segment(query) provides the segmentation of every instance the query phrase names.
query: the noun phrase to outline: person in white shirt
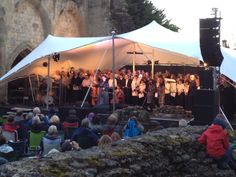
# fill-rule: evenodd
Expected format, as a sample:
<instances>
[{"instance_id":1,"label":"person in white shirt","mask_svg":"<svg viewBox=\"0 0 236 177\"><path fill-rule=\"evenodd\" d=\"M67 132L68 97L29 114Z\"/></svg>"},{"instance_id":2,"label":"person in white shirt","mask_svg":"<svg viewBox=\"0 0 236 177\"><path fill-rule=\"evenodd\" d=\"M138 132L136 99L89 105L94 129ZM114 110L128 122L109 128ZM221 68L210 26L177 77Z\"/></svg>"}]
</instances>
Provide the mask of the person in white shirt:
<instances>
[{"instance_id":1,"label":"person in white shirt","mask_svg":"<svg viewBox=\"0 0 236 177\"><path fill-rule=\"evenodd\" d=\"M177 105L182 106L184 106L184 92L185 88L183 82L183 80L179 78L177 81L177 96L176 97Z\"/></svg>"},{"instance_id":2,"label":"person in white shirt","mask_svg":"<svg viewBox=\"0 0 236 177\"><path fill-rule=\"evenodd\" d=\"M172 105L176 105L176 99L177 87L175 77L174 75L171 75L172 82L171 80L170 85L170 104Z\"/></svg>"},{"instance_id":3,"label":"person in white shirt","mask_svg":"<svg viewBox=\"0 0 236 177\"><path fill-rule=\"evenodd\" d=\"M82 82L81 87L82 85L82 101L84 99L89 88L91 84L90 76L86 73L85 72L85 77ZM88 93L86 100L90 103L91 103L91 93Z\"/></svg>"},{"instance_id":4,"label":"person in white shirt","mask_svg":"<svg viewBox=\"0 0 236 177\"><path fill-rule=\"evenodd\" d=\"M137 104L138 100L138 88L139 84L138 83L138 78L136 74L133 79L131 84L132 94L132 104L135 105Z\"/></svg>"},{"instance_id":5,"label":"person in white shirt","mask_svg":"<svg viewBox=\"0 0 236 177\"><path fill-rule=\"evenodd\" d=\"M168 78L165 78L165 105L170 105L170 83Z\"/></svg>"},{"instance_id":6,"label":"person in white shirt","mask_svg":"<svg viewBox=\"0 0 236 177\"><path fill-rule=\"evenodd\" d=\"M138 104L141 105L142 105L145 99L146 91L146 84L143 79L142 81L141 79L138 89L139 90L138 97Z\"/></svg>"}]
</instances>

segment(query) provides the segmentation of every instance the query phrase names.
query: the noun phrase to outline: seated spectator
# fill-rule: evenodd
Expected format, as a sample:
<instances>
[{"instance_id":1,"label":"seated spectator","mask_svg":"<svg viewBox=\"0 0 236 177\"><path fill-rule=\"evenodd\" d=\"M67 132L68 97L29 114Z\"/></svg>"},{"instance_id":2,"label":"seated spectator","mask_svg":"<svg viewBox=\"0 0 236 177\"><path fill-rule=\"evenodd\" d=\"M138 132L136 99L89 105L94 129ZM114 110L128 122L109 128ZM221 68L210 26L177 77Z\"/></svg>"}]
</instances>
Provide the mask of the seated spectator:
<instances>
[{"instance_id":1,"label":"seated spectator","mask_svg":"<svg viewBox=\"0 0 236 177\"><path fill-rule=\"evenodd\" d=\"M92 121L95 116L96 115L92 112L90 112L86 118L87 118L89 122L89 127L91 125Z\"/></svg>"},{"instance_id":2,"label":"seated spectator","mask_svg":"<svg viewBox=\"0 0 236 177\"><path fill-rule=\"evenodd\" d=\"M227 124L224 120L223 118L224 118L222 114L218 114L214 120L213 121L212 125L209 126L206 131L204 131L200 137L199 136L198 141L202 144L206 145L207 154L211 157L215 159L219 162L220 162L219 167L221 167L223 163L227 163L230 167L230 168L236 172L236 165L233 159L232 150L231 146L230 148L228 133L225 130Z\"/></svg>"},{"instance_id":3,"label":"seated spectator","mask_svg":"<svg viewBox=\"0 0 236 177\"><path fill-rule=\"evenodd\" d=\"M19 129L17 129L18 131L18 138L21 140L26 140L28 137L28 132L30 128L29 127L28 121L33 118L33 113L31 112L29 112L19 123Z\"/></svg>"},{"instance_id":4,"label":"seated spectator","mask_svg":"<svg viewBox=\"0 0 236 177\"><path fill-rule=\"evenodd\" d=\"M61 141L62 141L60 136L58 134L57 127L55 125L51 125L48 129L48 134L45 135L42 140L41 147L43 154L44 155L46 155L50 150L55 149L59 150L60 149Z\"/></svg>"},{"instance_id":5,"label":"seated spectator","mask_svg":"<svg viewBox=\"0 0 236 177\"><path fill-rule=\"evenodd\" d=\"M47 132L48 128L48 126L41 122L40 118L38 117L40 116L36 116L34 117L33 117L32 121L32 125L30 127L30 131L33 131L31 132L37 133L43 131Z\"/></svg>"},{"instance_id":6,"label":"seated spectator","mask_svg":"<svg viewBox=\"0 0 236 177\"><path fill-rule=\"evenodd\" d=\"M115 131L118 121L118 115L116 114L111 114L107 119L106 124L103 131L103 135L107 135L111 136L114 131Z\"/></svg>"},{"instance_id":7,"label":"seated spectator","mask_svg":"<svg viewBox=\"0 0 236 177\"><path fill-rule=\"evenodd\" d=\"M7 121L3 126L3 130L10 132L13 132L19 128L19 127L14 120L14 118L13 117L9 117L7 120Z\"/></svg>"},{"instance_id":8,"label":"seated spectator","mask_svg":"<svg viewBox=\"0 0 236 177\"><path fill-rule=\"evenodd\" d=\"M84 149L89 148L93 146L97 145L98 141L98 139L99 139L97 135L89 129L89 124L88 119L83 119L81 123L81 126L75 130L72 136L72 141L77 141L75 142L79 143L80 147Z\"/></svg>"},{"instance_id":9,"label":"seated spectator","mask_svg":"<svg viewBox=\"0 0 236 177\"><path fill-rule=\"evenodd\" d=\"M50 124L49 123L49 121L48 116L46 116L42 114L41 115L41 111L39 107L35 107L33 110L33 112L34 116L38 116L40 118L40 122L41 120L43 124L44 123L46 125ZM32 123L32 119L29 119L28 124L31 125Z\"/></svg>"},{"instance_id":10,"label":"seated spectator","mask_svg":"<svg viewBox=\"0 0 236 177\"><path fill-rule=\"evenodd\" d=\"M99 117L95 114L93 118L90 122L89 124L89 128L96 134L100 137L102 136L102 130L103 132L102 127L103 126L101 126Z\"/></svg>"},{"instance_id":11,"label":"seated spectator","mask_svg":"<svg viewBox=\"0 0 236 177\"><path fill-rule=\"evenodd\" d=\"M98 146L102 146L107 145L112 143L112 141L111 137L107 135L103 135L99 140L98 142Z\"/></svg>"},{"instance_id":12,"label":"seated spectator","mask_svg":"<svg viewBox=\"0 0 236 177\"><path fill-rule=\"evenodd\" d=\"M68 127L70 127L77 128L79 125L79 118L77 116L77 111L74 109L70 109L69 112L68 117L66 117L65 121L63 123L63 127L64 129Z\"/></svg>"},{"instance_id":13,"label":"seated spectator","mask_svg":"<svg viewBox=\"0 0 236 177\"><path fill-rule=\"evenodd\" d=\"M5 137L1 135L0 136L0 153L5 153L6 154L14 151L12 147L7 144L7 141Z\"/></svg>"},{"instance_id":14,"label":"seated spectator","mask_svg":"<svg viewBox=\"0 0 236 177\"><path fill-rule=\"evenodd\" d=\"M54 125L57 127L57 130L62 130L62 128L59 117L57 115L53 115L49 120L49 126Z\"/></svg>"},{"instance_id":15,"label":"seated spectator","mask_svg":"<svg viewBox=\"0 0 236 177\"><path fill-rule=\"evenodd\" d=\"M61 150L62 152L74 150L80 150L79 144L78 143L74 141L67 140L64 142L63 143L61 146Z\"/></svg>"},{"instance_id":16,"label":"seated spectator","mask_svg":"<svg viewBox=\"0 0 236 177\"><path fill-rule=\"evenodd\" d=\"M144 129L143 125L138 122L136 116L136 112L133 112L127 123L124 127L124 135L122 135L126 138L133 137L141 135Z\"/></svg>"},{"instance_id":17,"label":"seated spectator","mask_svg":"<svg viewBox=\"0 0 236 177\"><path fill-rule=\"evenodd\" d=\"M19 109L17 109L16 112L16 116L14 118L15 122L18 122L22 120L23 116L23 112Z\"/></svg>"},{"instance_id":18,"label":"seated spectator","mask_svg":"<svg viewBox=\"0 0 236 177\"><path fill-rule=\"evenodd\" d=\"M121 140L121 137L117 132L113 132L111 136L112 141L115 142Z\"/></svg>"}]
</instances>

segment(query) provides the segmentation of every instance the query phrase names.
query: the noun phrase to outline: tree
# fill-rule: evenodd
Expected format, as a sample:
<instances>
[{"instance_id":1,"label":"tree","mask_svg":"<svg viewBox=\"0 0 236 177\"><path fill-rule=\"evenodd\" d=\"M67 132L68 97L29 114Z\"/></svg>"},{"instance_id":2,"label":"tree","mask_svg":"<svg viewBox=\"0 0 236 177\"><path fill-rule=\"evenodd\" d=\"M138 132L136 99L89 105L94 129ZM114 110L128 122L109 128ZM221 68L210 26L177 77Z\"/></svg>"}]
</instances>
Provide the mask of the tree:
<instances>
[{"instance_id":1,"label":"tree","mask_svg":"<svg viewBox=\"0 0 236 177\"><path fill-rule=\"evenodd\" d=\"M125 8L123 2L123 8L113 8L117 7L117 3L123 1L121 0L117 0L115 1L113 0L112 4L116 3L116 5L113 5L111 12L111 16L113 21L113 25L117 28L120 29L118 33L122 33L137 29L146 25L152 21L154 20L161 25L169 29L174 31L178 31L180 29L176 25L172 24L170 19L167 19L163 9L162 10L157 8L148 0L125 0L126 4Z\"/></svg>"}]
</instances>

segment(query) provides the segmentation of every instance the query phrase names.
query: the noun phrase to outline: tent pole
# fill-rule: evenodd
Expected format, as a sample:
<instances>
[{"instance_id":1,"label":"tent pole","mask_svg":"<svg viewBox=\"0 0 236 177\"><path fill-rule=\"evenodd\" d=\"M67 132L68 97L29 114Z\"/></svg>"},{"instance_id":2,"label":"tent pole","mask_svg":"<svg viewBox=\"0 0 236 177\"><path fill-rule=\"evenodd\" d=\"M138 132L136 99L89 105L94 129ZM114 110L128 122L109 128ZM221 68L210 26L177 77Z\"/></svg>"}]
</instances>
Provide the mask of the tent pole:
<instances>
[{"instance_id":1,"label":"tent pole","mask_svg":"<svg viewBox=\"0 0 236 177\"><path fill-rule=\"evenodd\" d=\"M231 130L234 131L234 130L228 119L220 106L219 107L220 111L223 115L225 119L225 120L228 124Z\"/></svg>"},{"instance_id":2,"label":"tent pole","mask_svg":"<svg viewBox=\"0 0 236 177\"><path fill-rule=\"evenodd\" d=\"M113 31L112 32L112 66L113 80L113 112L115 112L115 33L117 32Z\"/></svg>"},{"instance_id":3,"label":"tent pole","mask_svg":"<svg viewBox=\"0 0 236 177\"><path fill-rule=\"evenodd\" d=\"M152 76L151 74L152 79L154 79L154 60L155 54L154 53L154 49L152 49L152 67L151 72Z\"/></svg>"},{"instance_id":4,"label":"tent pole","mask_svg":"<svg viewBox=\"0 0 236 177\"><path fill-rule=\"evenodd\" d=\"M136 50L135 43L134 45L133 58L133 76L135 73L135 66L136 56L135 52Z\"/></svg>"},{"instance_id":5,"label":"tent pole","mask_svg":"<svg viewBox=\"0 0 236 177\"><path fill-rule=\"evenodd\" d=\"M50 60L51 56L49 54L48 59L48 72L47 85L47 98L46 99L50 98L49 97L50 81ZM46 107L47 111L49 108L49 104L47 99Z\"/></svg>"},{"instance_id":6,"label":"tent pole","mask_svg":"<svg viewBox=\"0 0 236 177\"><path fill-rule=\"evenodd\" d=\"M33 90L32 83L30 75L29 76L29 82L31 93L32 99L35 104L35 100Z\"/></svg>"},{"instance_id":7,"label":"tent pole","mask_svg":"<svg viewBox=\"0 0 236 177\"><path fill-rule=\"evenodd\" d=\"M101 58L95 73L94 76L95 79L97 75L99 69L106 54L108 50L108 47L104 52L102 58ZM87 91L85 96L81 104L81 108L82 108L86 100L90 90L91 90L91 89L93 82L91 82L91 83L88 90Z\"/></svg>"}]
</instances>

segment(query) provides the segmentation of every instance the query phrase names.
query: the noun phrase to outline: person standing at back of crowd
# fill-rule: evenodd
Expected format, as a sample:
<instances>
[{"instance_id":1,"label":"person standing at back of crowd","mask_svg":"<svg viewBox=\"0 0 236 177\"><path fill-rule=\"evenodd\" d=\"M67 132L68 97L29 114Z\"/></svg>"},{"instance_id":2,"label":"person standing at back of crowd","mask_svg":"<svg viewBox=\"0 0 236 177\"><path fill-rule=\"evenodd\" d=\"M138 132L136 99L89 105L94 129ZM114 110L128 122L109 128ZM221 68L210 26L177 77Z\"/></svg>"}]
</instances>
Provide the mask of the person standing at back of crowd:
<instances>
[{"instance_id":1,"label":"person standing at back of crowd","mask_svg":"<svg viewBox=\"0 0 236 177\"><path fill-rule=\"evenodd\" d=\"M127 104L131 104L131 91L132 93L131 89L131 85L132 81L127 73L125 76L124 83L122 84L123 88L123 90L125 97L125 103Z\"/></svg>"},{"instance_id":2,"label":"person standing at back of crowd","mask_svg":"<svg viewBox=\"0 0 236 177\"><path fill-rule=\"evenodd\" d=\"M185 86L184 88L183 80L180 78L178 78L177 81L177 96L176 97L177 105L185 107L184 106L184 92Z\"/></svg>"},{"instance_id":3,"label":"person standing at back of crowd","mask_svg":"<svg viewBox=\"0 0 236 177\"><path fill-rule=\"evenodd\" d=\"M79 90L81 89L79 83L80 85L80 79L78 74L80 74L76 71L74 71L73 74L72 79L71 77L70 88L71 92L70 90L71 95L70 93L70 98L69 102L71 102L76 103L74 102L78 101Z\"/></svg>"},{"instance_id":4,"label":"person standing at back of crowd","mask_svg":"<svg viewBox=\"0 0 236 177\"><path fill-rule=\"evenodd\" d=\"M99 80L99 91L98 96L97 105L102 105L107 104L108 106L109 102L109 95L108 91L109 87L107 82L107 78L105 76L101 76L103 77Z\"/></svg>"},{"instance_id":5,"label":"person standing at back of crowd","mask_svg":"<svg viewBox=\"0 0 236 177\"><path fill-rule=\"evenodd\" d=\"M138 105L142 106L144 102L146 94L146 84L143 79L142 81L141 79L138 89L139 93L138 94Z\"/></svg>"},{"instance_id":6,"label":"person standing at back of crowd","mask_svg":"<svg viewBox=\"0 0 236 177\"><path fill-rule=\"evenodd\" d=\"M195 76L194 75L190 75L190 81L188 95L188 102L189 110L192 110L194 102L194 98L197 88L197 84L195 78Z\"/></svg>"},{"instance_id":7,"label":"person standing at back of crowd","mask_svg":"<svg viewBox=\"0 0 236 177\"><path fill-rule=\"evenodd\" d=\"M161 107L163 107L165 103L165 82L163 76L164 75L159 75L157 78L156 86L157 90L158 100L158 105Z\"/></svg>"},{"instance_id":8,"label":"person standing at back of crowd","mask_svg":"<svg viewBox=\"0 0 236 177\"><path fill-rule=\"evenodd\" d=\"M131 84L132 94L132 105L136 105L138 102L138 86L139 86L137 74L136 76L135 74Z\"/></svg>"},{"instance_id":9,"label":"person standing at back of crowd","mask_svg":"<svg viewBox=\"0 0 236 177\"><path fill-rule=\"evenodd\" d=\"M185 80L184 83L184 108L187 109L188 109L188 99L189 85L189 80Z\"/></svg>"},{"instance_id":10,"label":"person standing at back of crowd","mask_svg":"<svg viewBox=\"0 0 236 177\"><path fill-rule=\"evenodd\" d=\"M84 99L91 84L91 82L90 75L87 73L85 73L84 76L84 78L81 85L82 85L82 101ZM88 102L89 103L91 103L91 96L89 92L86 99Z\"/></svg>"},{"instance_id":11,"label":"person standing at back of crowd","mask_svg":"<svg viewBox=\"0 0 236 177\"><path fill-rule=\"evenodd\" d=\"M176 95L177 91L176 78L174 74L172 74L171 77L172 81L170 83L170 104L172 105L176 105Z\"/></svg>"},{"instance_id":12,"label":"person standing at back of crowd","mask_svg":"<svg viewBox=\"0 0 236 177\"><path fill-rule=\"evenodd\" d=\"M165 78L165 105L170 105L170 81L169 83L168 79Z\"/></svg>"},{"instance_id":13,"label":"person standing at back of crowd","mask_svg":"<svg viewBox=\"0 0 236 177\"><path fill-rule=\"evenodd\" d=\"M153 80L150 79L148 83L147 94L146 103L147 109L148 111L152 111L154 106L154 95L156 91L156 88Z\"/></svg>"}]
</instances>

